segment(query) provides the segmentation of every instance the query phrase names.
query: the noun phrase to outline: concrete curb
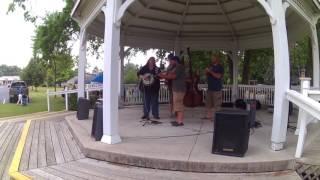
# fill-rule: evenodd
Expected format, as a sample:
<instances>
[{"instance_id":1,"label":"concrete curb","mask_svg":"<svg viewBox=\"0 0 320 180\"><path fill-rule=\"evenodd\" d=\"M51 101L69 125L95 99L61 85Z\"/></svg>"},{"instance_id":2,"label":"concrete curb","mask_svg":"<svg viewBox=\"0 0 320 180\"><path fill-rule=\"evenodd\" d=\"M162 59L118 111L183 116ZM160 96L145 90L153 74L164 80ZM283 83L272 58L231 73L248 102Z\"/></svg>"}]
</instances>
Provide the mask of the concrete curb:
<instances>
[{"instance_id":1,"label":"concrete curb","mask_svg":"<svg viewBox=\"0 0 320 180\"><path fill-rule=\"evenodd\" d=\"M190 172L213 173L247 173L270 172L290 170L294 170L295 159L276 161L237 163L206 162L183 161L170 159L161 159L138 156L134 156L129 154L125 154L107 151L104 148L104 151L98 149L94 149L92 143L96 143L90 137L82 135L87 133L78 125L74 122L76 119L71 116L67 116L66 119L68 125L75 139L78 143L81 149L85 156L91 158L106 161L113 163L135 166L145 168L149 168L165 170L181 171Z\"/></svg>"}]
</instances>

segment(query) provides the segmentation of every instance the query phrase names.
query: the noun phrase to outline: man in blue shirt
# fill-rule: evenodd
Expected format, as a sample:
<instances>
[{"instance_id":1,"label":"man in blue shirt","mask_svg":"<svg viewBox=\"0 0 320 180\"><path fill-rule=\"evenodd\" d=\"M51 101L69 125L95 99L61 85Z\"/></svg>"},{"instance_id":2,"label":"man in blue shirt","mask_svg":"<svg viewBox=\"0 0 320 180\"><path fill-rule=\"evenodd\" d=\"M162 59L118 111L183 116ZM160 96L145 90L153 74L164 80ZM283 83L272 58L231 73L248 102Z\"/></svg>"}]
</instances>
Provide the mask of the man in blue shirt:
<instances>
[{"instance_id":1,"label":"man in blue shirt","mask_svg":"<svg viewBox=\"0 0 320 180\"><path fill-rule=\"evenodd\" d=\"M208 89L206 99L207 114L205 118L206 119L208 119L213 120L214 116L213 116L215 112L220 110L221 109L222 99L222 88L223 84L222 80L224 71L223 67L220 63L220 59L216 56L212 56L211 65L205 70L206 72L208 84Z\"/></svg>"}]
</instances>

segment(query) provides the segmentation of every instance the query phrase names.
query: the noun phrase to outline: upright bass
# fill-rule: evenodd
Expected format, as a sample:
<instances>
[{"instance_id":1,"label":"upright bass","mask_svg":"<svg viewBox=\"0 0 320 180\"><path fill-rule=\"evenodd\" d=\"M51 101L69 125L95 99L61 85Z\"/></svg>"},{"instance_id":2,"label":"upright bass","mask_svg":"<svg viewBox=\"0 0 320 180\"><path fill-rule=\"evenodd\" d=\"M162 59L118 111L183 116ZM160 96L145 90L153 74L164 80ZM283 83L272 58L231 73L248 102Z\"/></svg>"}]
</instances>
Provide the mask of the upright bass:
<instances>
[{"instance_id":1,"label":"upright bass","mask_svg":"<svg viewBox=\"0 0 320 180\"><path fill-rule=\"evenodd\" d=\"M189 78L188 78L186 83L187 89L186 93L184 97L184 105L187 107L194 107L199 106L203 104L202 92L198 89L198 85L199 77L194 75L192 68L192 64L191 57L190 48L187 48L187 52L189 57L189 64L188 62L189 70Z\"/></svg>"}]
</instances>

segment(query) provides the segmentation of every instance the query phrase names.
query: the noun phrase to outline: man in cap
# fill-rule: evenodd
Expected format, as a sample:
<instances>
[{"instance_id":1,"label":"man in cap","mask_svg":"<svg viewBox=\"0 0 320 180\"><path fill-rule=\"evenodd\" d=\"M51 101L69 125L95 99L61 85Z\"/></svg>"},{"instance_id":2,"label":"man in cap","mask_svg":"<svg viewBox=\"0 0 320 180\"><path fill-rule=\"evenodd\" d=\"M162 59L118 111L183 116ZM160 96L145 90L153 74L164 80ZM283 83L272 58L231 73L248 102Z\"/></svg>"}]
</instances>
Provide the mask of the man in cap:
<instances>
[{"instance_id":1,"label":"man in cap","mask_svg":"<svg viewBox=\"0 0 320 180\"><path fill-rule=\"evenodd\" d=\"M158 77L163 78L168 80L172 80L173 101L173 110L175 114L176 112L176 121L171 122L172 126L182 126L185 124L183 123L184 117L184 109L183 100L185 93L186 89L185 84L185 73L184 66L180 64L180 62L179 57L175 56L169 58L169 65L173 70L169 72L165 73L160 73Z\"/></svg>"}]
</instances>

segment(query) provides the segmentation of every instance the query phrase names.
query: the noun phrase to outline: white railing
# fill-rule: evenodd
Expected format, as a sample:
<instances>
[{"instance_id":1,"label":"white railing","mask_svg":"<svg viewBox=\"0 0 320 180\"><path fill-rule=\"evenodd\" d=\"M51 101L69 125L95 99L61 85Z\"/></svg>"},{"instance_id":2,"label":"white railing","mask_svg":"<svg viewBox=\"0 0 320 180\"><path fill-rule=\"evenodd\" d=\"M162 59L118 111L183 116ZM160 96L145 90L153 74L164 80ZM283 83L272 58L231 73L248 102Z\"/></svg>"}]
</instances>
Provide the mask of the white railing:
<instances>
[{"instance_id":1,"label":"white railing","mask_svg":"<svg viewBox=\"0 0 320 180\"><path fill-rule=\"evenodd\" d=\"M297 126L295 134L299 136L298 139L296 151L295 156L296 158L300 158L302 156L304 143L307 133L307 127L309 123L315 122L315 123L319 121L320 119L320 103L318 102L320 99L320 91L318 90L311 90L310 83L311 78L301 78L301 91L300 93L295 90L288 90L286 94L286 98L293 103L299 107L299 111L298 120Z\"/></svg>"},{"instance_id":2,"label":"white railing","mask_svg":"<svg viewBox=\"0 0 320 180\"><path fill-rule=\"evenodd\" d=\"M49 113L51 109L50 104L50 96L60 95L64 95L65 101L65 108L68 112L69 108L69 101L68 103L69 97L68 99L69 94L73 94L78 93L78 89L73 89L69 90L68 88L63 89L65 90L59 91L50 91L48 88L47 93L47 105L48 111ZM89 99L89 92L96 91L101 91L103 89L102 84L87 84L85 90L86 94L86 98Z\"/></svg>"},{"instance_id":3,"label":"white railing","mask_svg":"<svg viewBox=\"0 0 320 180\"><path fill-rule=\"evenodd\" d=\"M259 100L261 104L268 105L273 105L274 95L274 86L266 85L239 85L238 88L238 98L243 99L255 99Z\"/></svg>"},{"instance_id":4,"label":"white railing","mask_svg":"<svg viewBox=\"0 0 320 180\"><path fill-rule=\"evenodd\" d=\"M300 158L302 156L304 143L307 132L307 126L312 122L319 121L320 117L320 104L316 101L313 99L309 97L307 97L293 90L288 90L287 93L287 99L298 106L302 111L299 112L299 128L297 128L298 132L298 139L296 151L295 156L296 158ZM315 118L312 118L308 117L308 115L310 115Z\"/></svg>"},{"instance_id":5,"label":"white railing","mask_svg":"<svg viewBox=\"0 0 320 180\"><path fill-rule=\"evenodd\" d=\"M143 94L139 89L138 85L134 84L125 84L124 87L124 104L127 105L138 105L143 103ZM162 85L160 86L159 95L159 102L162 103L168 103L170 99L170 96L169 91L166 85Z\"/></svg>"},{"instance_id":6,"label":"white railing","mask_svg":"<svg viewBox=\"0 0 320 180\"><path fill-rule=\"evenodd\" d=\"M261 104L266 105L273 105L274 86L262 85L238 85L238 98L243 99L251 99L255 98L260 101ZM125 84L123 92L120 93L122 97L123 95L124 105L139 105L143 103L143 95L139 89L137 84ZM68 108L68 94L77 93L78 89L70 90L66 90L54 92L49 90L47 94L48 96L48 110L50 110L49 97L55 95L60 95L64 94L66 103L66 111ZM162 84L160 87L159 96L159 103L169 103L170 97L169 91L166 85ZM223 102L228 103L232 102L232 85L224 85L223 90ZM94 91L100 91L103 89L102 84L87 84L85 90L87 99L89 96L89 92ZM203 93L203 100L205 100L207 89L207 84L199 84L198 87Z\"/></svg>"},{"instance_id":7,"label":"white railing","mask_svg":"<svg viewBox=\"0 0 320 180\"><path fill-rule=\"evenodd\" d=\"M275 86L263 85L238 85L238 98L243 99L255 99L259 100L261 104L266 105L273 105L274 87ZM143 95L139 90L138 85L134 84L125 84L124 87L124 104L127 105L133 105L142 104L143 102ZM168 103L169 101L169 94L167 86L163 84L160 89L159 96L159 102L164 103ZM232 85L224 85L223 92L223 102L226 103L232 102ZM199 83L198 88L203 91L203 99L205 99L207 90L207 84L200 84Z\"/></svg>"}]
</instances>

